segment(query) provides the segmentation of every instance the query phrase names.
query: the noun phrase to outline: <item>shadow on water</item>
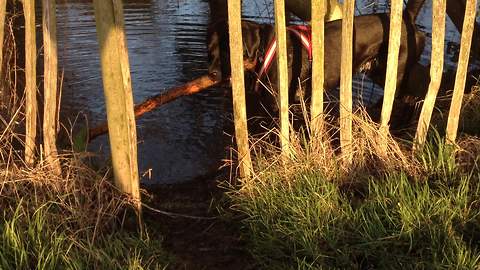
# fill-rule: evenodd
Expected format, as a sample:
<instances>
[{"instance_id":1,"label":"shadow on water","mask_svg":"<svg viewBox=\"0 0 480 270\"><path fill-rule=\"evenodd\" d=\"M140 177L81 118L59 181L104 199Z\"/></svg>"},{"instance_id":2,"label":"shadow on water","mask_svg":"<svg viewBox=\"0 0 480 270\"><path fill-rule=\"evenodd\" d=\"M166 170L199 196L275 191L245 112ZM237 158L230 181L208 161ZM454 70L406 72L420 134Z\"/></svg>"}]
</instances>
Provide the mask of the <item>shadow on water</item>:
<instances>
[{"instance_id":1,"label":"shadow on water","mask_svg":"<svg viewBox=\"0 0 480 270\"><path fill-rule=\"evenodd\" d=\"M125 18L135 102L140 102L145 98L187 81L206 72L206 25L208 21L208 4L206 0L125 0ZM179 99L148 114L138 120L139 156L139 164L144 183L165 183L182 182L205 174L221 165L221 160L225 155L225 140L223 135L225 94L222 89L213 89L196 95ZM62 113L71 118L84 113L92 125L105 119L104 102L94 18L91 1L79 0L64 0L57 3L59 63L64 72L62 103ZM271 22L272 7L263 0L244 0L244 14L246 18L267 22ZM457 57L459 35L450 22L447 37L448 68L453 68ZM371 1L364 1L356 11L366 14L374 11L381 12L385 10L385 5L380 4L376 6L368 5ZM425 31L430 31L430 2L417 20ZM107 137L103 136L93 143L90 150L108 153ZM356 88L371 88L370 94L378 90L359 78ZM429 44L422 58L423 65L429 62Z\"/></svg>"}]
</instances>

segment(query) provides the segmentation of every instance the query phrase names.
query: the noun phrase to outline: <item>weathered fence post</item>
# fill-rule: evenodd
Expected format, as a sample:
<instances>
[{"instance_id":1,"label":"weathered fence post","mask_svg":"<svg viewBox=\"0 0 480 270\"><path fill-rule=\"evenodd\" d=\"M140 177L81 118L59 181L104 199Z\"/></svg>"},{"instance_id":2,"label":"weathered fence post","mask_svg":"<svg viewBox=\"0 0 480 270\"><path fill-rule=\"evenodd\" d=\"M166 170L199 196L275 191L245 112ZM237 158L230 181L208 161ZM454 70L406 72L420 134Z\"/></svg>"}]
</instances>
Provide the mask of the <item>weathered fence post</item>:
<instances>
[{"instance_id":1,"label":"weathered fence post","mask_svg":"<svg viewBox=\"0 0 480 270\"><path fill-rule=\"evenodd\" d=\"M325 0L312 0L311 12L312 14L311 26L312 30L312 56L313 60L312 67L312 82L311 105L310 113L311 115L311 122L312 138L315 139L322 133L323 106L324 84L324 34L325 24L326 2Z\"/></svg>"},{"instance_id":2,"label":"weathered fence post","mask_svg":"<svg viewBox=\"0 0 480 270\"><path fill-rule=\"evenodd\" d=\"M25 22L25 90L26 94L25 117L26 124L25 145L25 163L30 166L34 164L35 147L37 123L37 100L36 77L36 53L37 55L36 44L35 6L35 0L22 0L23 5Z\"/></svg>"},{"instance_id":3,"label":"weathered fence post","mask_svg":"<svg viewBox=\"0 0 480 270\"><path fill-rule=\"evenodd\" d=\"M459 31L462 31L462 27L464 22L466 7L466 0L447 0L447 13L451 20ZM471 48L471 53L477 60L480 59L480 23L475 22L473 33L473 38Z\"/></svg>"},{"instance_id":4,"label":"weathered fence post","mask_svg":"<svg viewBox=\"0 0 480 270\"><path fill-rule=\"evenodd\" d=\"M382 145L383 149L386 149L386 138L389 133L389 124L394 101L397 83L397 76L400 44L401 38L402 20L403 4L403 0L391 0L390 11L390 20L389 41L387 63L386 76L381 116L380 131L380 142Z\"/></svg>"},{"instance_id":5,"label":"weathered fence post","mask_svg":"<svg viewBox=\"0 0 480 270\"><path fill-rule=\"evenodd\" d=\"M433 0L432 17L432 42L431 59L430 78L431 78L427 94L425 98L421 113L419 118L413 150L416 151L422 151L426 139L437 95L440 88L442 77L444 62L444 52L446 24L446 4L447 0Z\"/></svg>"},{"instance_id":6,"label":"weathered fence post","mask_svg":"<svg viewBox=\"0 0 480 270\"><path fill-rule=\"evenodd\" d=\"M0 74L2 74L3 62L3 52L4 34L5 19L6 13L6 0L0 0Z\"/></svg>"},{"instance_id":7,"label":"weathered fence post","mask_svg":"<svg viewBox=\"0 0 480 270\"><path fill-rule=\"evenodd\" d=\"M462 31L461 44L458 63L455 83L451 106L447 123L447 128L446 133L447 139L447 143L454 144L456 139L459 122L459 119L462 103L464 93L470 53L475 20L477 0L467 0L465 14L465 18L463 24Z\"/></svg>"},{"instance_id":8,"label":"weathered fence post","mask_svg":"<svg viewBox=\"0 0 480 270\"><path fill-rule=\"evenodd\" d=\"M252 168L248 138L248 132L246 115L245 94L243 60L243 48L241 20L241 0L229 0L228 3L229 40L230 48L231 75L233 106L235 129L235 134L237 142L240 174L240 176L248 179L251 176Z\"/></svg>"},{"instance_id":9,"label":"weathered fence post","mask_svg":"<svg viewBox=\"0 0 480 270\"><path fill-rule=\"evenodd\" d=\"M346 162L351 163L353 158L352 153L352 108L353 104L352 99L352 86L353 42L353 22L354 16L355 0L345 0L343 7L342 36L341 70L340 83L340 142L342 153Z\"/></svg>"},{"instance_id":10,"label":"weathered fence post","mask_svg":"<svg viewBox=\"0 0 480 270\"><path fill-rule=\"evenodd\" d=\"M100 48L103 83L109 128L109 136L111 149L113 170L116 184L120 190L130 195L134 201L137 212L140 218L141 205L139 186L139 180L137 160L137 146L133 99L129 64L127 46L124 28L124 22L122 0L94 0L95 15L97 28L97 32Z\"/></svg>"},{"instance_id":11,"label":"weathered fence post","mask_svg":"<svg viewBox=\"0 0 480 270\"><path fill-rule=\"evenodd\" d=\"M280 123L280 138L282 153L285 157L290 155L289 142L289 116L288 73L287 52L286 37L287 33L286 27L285 0L274 0L275 18L275 25L276 39L278 50L277 56L278 80Z\"/></svg>"},{"instance_id":12,"label":"weathered fence post","mask_svg":"<svg viewBox=\"0 0 480 270\"><path fill-rule=\"evenodd\" d=\"M49 165L56 174L60 174L61 170L60 163L57 156L56 138L57 124L56 120L57 98L57 78L58 74L57 51L56 22L56 7L55 0L43 0L42 13L43 11L43 31L44 53L44 104L43 127L43 134L44 148L46 160Z\"/></svg>"}]
</instances>

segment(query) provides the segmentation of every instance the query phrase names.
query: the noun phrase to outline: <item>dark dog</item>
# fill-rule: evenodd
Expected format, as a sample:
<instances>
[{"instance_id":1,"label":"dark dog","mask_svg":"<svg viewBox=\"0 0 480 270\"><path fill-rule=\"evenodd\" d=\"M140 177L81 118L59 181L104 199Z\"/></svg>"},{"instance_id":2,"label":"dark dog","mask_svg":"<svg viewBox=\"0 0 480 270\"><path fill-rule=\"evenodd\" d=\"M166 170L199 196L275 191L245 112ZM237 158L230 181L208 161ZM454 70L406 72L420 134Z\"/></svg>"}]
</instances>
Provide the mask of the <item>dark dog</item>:
<instances>
[{"instance_id":1,"label":"dark dog","mask_svg":"<svg viewBox=\"0 0 480 270\"><path fill-rule=\"evenodd\" d=\"M385 85L385 75L388 51L389 29L389 14L382 13L355 17L354 22L353 71L356 73L362 71L367 72L374 82L381 86ZM414 23L425 0L409 0L403 15L403 19L397 83L397 96L407 95L402 90L402 83L406 81L407 69L410 65L417 63L424 47L425 38L423 33L419 32ZM253 77L255 82L262 65L262 60L269 44L274 38L274 30L272 26L243 20L242 27L244 50L244 60L254 63L258 63L255 71L246 75ZM209 75L219 80L224 79L230 76L230 70L228 36L228 27L225 21L211 25L208 35ZM290 32L287 36L288 64L290 86L290 102L295 103L299 87L298 81L303 82L302 89L309 89L305 84L311 73L309 54L297 36ZM325 89L334 89L339 85L341 62L341 44L342 20L325 23ZM270 111L278 111L277 105L274 100L277 87L277 74L276 61L275 59L264 77L260 78L261 84L270 86L273 90L273 96L267 91L258 91L256 95ZM304 95L308 100L309 94L308 90Z\"/></svg>"}]
</instances>

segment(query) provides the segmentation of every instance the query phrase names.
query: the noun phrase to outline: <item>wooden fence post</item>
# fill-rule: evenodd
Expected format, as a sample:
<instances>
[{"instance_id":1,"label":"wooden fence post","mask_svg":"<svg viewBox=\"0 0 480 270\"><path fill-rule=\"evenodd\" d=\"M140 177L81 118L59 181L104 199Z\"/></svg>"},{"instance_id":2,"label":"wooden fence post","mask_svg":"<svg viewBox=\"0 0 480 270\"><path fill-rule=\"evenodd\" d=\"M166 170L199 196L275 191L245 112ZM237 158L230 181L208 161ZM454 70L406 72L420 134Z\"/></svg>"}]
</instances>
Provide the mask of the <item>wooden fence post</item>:
<instances>
[{"instance_id":1,"label":"wooden fence post","mask_svg":"<svg viewBox=\"0 0 480 270\"><path fill-rule=\"evenodd\" d=\"M0 0L0 74L2 74L3 64L3 52L4 34L5 19L6 13L6 0Z\"/></svg>"},{"instance_id":2,"label":"wooden fence post","mask_svg":"<svg viewBox=\"0 0 480 270\"><path fill-rule=\"evenodd\" d=\"M25 161L28 166L32 166L34 163L35 147L37 123L37 100L36 77L36 53L37 55L36 44L35 6L35 0L22 0L23 5L25 22L25 90L26 94L25 117L26 124L25 153Z\"/></svg>"},{"instance_id":3,"label":"wooden fence post","mask_svg":"<svg viewBox=\"0 0 480 270\"><path fill-rule=\"evenodd\" d=\"M312 16L311 24L312 30L312 56L313 60L312 67L312 82L311 105L310 113L311 115L311 122L312 138L316 140L322 131L323 120L323 116L324 75L324 34L325 24L326 0L312 0L311 12Z\"/></svg>"},{"instance_id":4,"label":"wooden fence post","mask_svg":"<svg viewBox=\"0 0 480 270\"><path fill-rule=\"evenodd\" d=\"M140 219L141 211L141 204L139 186L139 180L137 160L137 146L133 99L127 46L124 28L124 22L122 0L93 0L94 4L97 32L100 48L103 83L109 128L109 136L111 149L113 170L116 184L120 190L130 195L134 201L138 216Z\"/></svg>"},{"instance_id":5,"label":"wooden fence post","mask_svg":"<svg viewBox=\"0 0 480 270\"><path fill-rule=\"evenodd\" d=\"M229 40L230 48L231 75L232 91L235 133L238 149L240 176L247 179L251 177L252 167L248 138L248 133L246 113L244 77L243 60L243 48L241 20L241 0L229 0L228 3Z\"/></svg>"},{"instance_id":6,"label":"wooden fence post","mask_svg":"<svg viewBox=\"0 0 480 270\"><path fill-rule=\"evenodd\" d=\"M477 0L467 0L466 4L465 17L463 24L460 50L457 70L453 96L448 118L446 134L447 138L447 143L454 144L456 139L459 122L460 113L462 104L465 87L467 73L474 26L475 20Z\"/></svg>"},{"instance_id":7,"label":"wooden fence post","mask_svg":"<svg viewBox=\"0 0 480 270\"><path fill-rule=\"evenodd\" d=\"M462 31L462 26L463 26L466 8L466 0L447 0L447 13L451 20L459 31ZM471 53L477 60L480 59L480 23L475 22L473 33L473 38L471 48Z\"/></svg>"},{"instance_id":8,"label":"wooden fence post","mask_svg":"<svg viewBox=\"0 0 480 270\"><path fill-rule=\"evenodd\" d=\"M446 4L447 0L433 0L432 17L432 41L430 77L431 78L427 94L425 98L419 119L413 148L414 152L421 151L423 148L427 135L438 92L440 88L442 77L444 62L444 52L446 24Z\"/></svg>"},{"instance_id":9,"label":"wooden fence post","mask_svg":"<svg viewBox=\"0 0 480 270\"><path fill-rule=\"evenodd\" d=\"M43 21L42 25L43 29L44 55L44 104L43 127L43 132L44 148L46 160L49 165L56 174L60 174L61 170L60 163L57 156L56 137L57 128L56 130L57 94L57 80L58 74L57 51L56 22L56 7L55 0L43 0L42 7Z\"/></svg>"},{"instance_id":10,"label":"wooden fence post","mask_svg":"<svg viewBox=\"0 0 480 270\"><path fill-rule=\"evenodd\" d=\"M341 72L340 81L340 142L342 153L346 162L351 163L353 158L352 147L352 108L353 104L352 99L352 80L353 48L353 24L354 16L355 0L345 0L343 7L342 34Z\"/></svg>"},{"instance_id":11,"label":"wooden fence post","mask_svg":"<svg viewBox=\"0 0 480 270\"><path fill-rule=\"evenodd\" d=\"M285 0L274 0L275 18L275 27L277 47L278 49L277 56L278 80L280 123L280 138L282 153L285 157L290 156L289 141L289 113L288 74L287 51L286 38L287 32L286 27Z\"/></svg>"},{"instance_id":12,"label":"wooden fence post","mask_svg":"<svg viewBox=\"0 0 480 270\"><path fill-rule=\"evenodd\" d=\"M387 137L389 133L389 124L394 101L397 83L397 76L400 44L401 40L402 19L403 7L403 0L391 0L390 13L390 20L389 41L387 62L386 77L385 83L380 125L380 135L381 137L379 141L382 145L384 150L386 149Z\"/></svg>"}]
</instances>

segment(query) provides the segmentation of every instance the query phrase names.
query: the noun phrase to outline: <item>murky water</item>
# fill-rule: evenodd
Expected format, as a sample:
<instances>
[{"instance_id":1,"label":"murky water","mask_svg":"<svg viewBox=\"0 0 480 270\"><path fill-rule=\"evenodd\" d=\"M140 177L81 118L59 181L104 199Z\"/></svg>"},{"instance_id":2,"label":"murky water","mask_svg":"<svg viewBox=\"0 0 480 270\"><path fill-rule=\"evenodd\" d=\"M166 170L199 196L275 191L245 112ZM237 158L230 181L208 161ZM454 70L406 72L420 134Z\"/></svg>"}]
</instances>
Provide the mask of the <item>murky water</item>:
<instances>
[{"instance_id":1,"label":"murky water","mask_svg":"<svg viewBox=\"0 0 480 270\"><path fill-rule=\"evenodd\" d=\"M125 17L135 102L140 102L145 98L187 81L206 72L206 51L205 38L208 19L208 4L206 0L126 0L125 5ZM146 183L168 183L185 181L204 174L219 166L225 153L222 134L224 121L223 116L224 93L220 90L209 90L194 96L179 99L148 114L138 120L139 156L140 170ZM104 102L94 18L91 1L81 0L67 0L57 3L58 14L59 62L64 72L62 110L72 118L79 114L87 115L91 125L97 123L105 118ZM244 13L247 18L267 21L273 10L266 0L244 0ZM459 35L450 22L448 36L449 67L452 67L457 55ZM426 5L418 20L427 32L430 28L430 4ZM91 150L105 149L107 142L105 135L94 143ZM372 13L371 1L365 1L358 9L357 13ZM429 46L422 58L422 63L427 63L429 58ZM385 10L385 4L376 6L378 12Z\"/></svg>"}]
</instances>

